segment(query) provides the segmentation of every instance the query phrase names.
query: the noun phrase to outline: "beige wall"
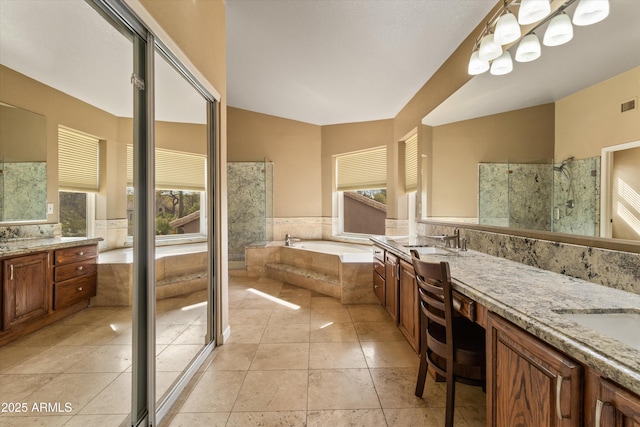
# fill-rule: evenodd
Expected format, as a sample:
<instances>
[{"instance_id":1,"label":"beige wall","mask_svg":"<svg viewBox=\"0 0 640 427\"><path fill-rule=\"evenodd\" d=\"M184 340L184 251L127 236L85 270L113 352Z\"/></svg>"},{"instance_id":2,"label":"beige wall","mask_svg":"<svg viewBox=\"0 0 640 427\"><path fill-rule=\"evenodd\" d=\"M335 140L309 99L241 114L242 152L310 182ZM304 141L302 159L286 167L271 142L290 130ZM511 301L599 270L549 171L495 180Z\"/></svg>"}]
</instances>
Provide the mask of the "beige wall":
<instances>
[{"instance_id":1,"label":"beige wall","mask_svg":"<svg viewBox=\"0 0 640 427\"><path fill-rule=\"evenodd\" d=\"M533 161L552 158L554 143L554 104L545 105L468 120L432 128L432 165L430 177L432 190L430 199L431 215L450 217L477 217L478 193L478 163L513 161Z\"/></svg>"},{"instance_id":2,"label":"beige wall","mask_svg":"<svg viewBox=\"0 0 640 427\"><path fill-rule=\"evenodd\" d=\"M387 146L388 150L387 154L388 158L393 136L393 120L379 120L377 121L322 126L322 148L321 152L322 172L322 216L328 217L337 216L336 205L333 201L333 190L335 186L335 174L333 156L337 155L376 147ZM392 213L388 211L386 216L390 217ZM387 159L388 168L391 160Z\"/></svg>"},{"instance_id":3,"label":"beige wall","mask_svg":"<svg viewBox=\"0 0 640 427\"><path fill-rule=\"evenodd\" d=\"M274 163L274 180L273 184L274 202L274 217L319 217L321 213L321 130L319 126L235 108L228 108L227 123L229 131L227 160L231 162L252 161L262 161L266 158Z\"/></svg>"},{"instance_id":4,"label":"beige wall","mask_svg":"<svg viewBox=\"0 0 640 427\"><path fill-rule=\"evenodd\" d=\"M601 156L601 148L640 140L640 107L638 103L640 92L640 66L562 99L556 102L556 133L555 158L562 159L572 156L583 158ZM622 113L620 104L635 98L637 109Z\"/></svg>"}]
</instances>

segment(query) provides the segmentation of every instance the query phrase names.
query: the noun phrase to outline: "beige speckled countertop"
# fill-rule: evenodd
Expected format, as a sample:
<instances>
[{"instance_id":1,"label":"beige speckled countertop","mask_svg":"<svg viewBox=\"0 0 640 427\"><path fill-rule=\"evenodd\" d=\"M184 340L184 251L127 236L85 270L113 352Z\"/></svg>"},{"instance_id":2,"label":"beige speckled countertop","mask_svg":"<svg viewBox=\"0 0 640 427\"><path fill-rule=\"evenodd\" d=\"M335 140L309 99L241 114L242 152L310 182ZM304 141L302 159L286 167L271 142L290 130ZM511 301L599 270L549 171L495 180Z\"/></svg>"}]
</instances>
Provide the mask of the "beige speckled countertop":
<instances>
[{"instance_id":1,"label":"beige speckled countertop","mask_svg":"<svg viewBox=\"0 0 640 427\"><path fill-rule=\"evenodd\" d=\"M102 238L68 237L57 237L55 238L43 238L21 239L11 240L7 242L0 243L0 258L4 257L22 255L28 254L40 251L45 251L88 244L93 244L103 240Z\"/></svg>"},{"instance_id":2,"label":"beige speckled countertop","mask_svg":"<svg viewBox=\"0 0 640 427\"><path fill-rule=\"evenodd\" d=\"M448 261L456 290L481 304L491 311L505 318L578 361L600 372L612 380L640 395L640 350L568 319L562 312L606 311L632 310L640 313L640 295L615 289L470 250L456 252L446 255L421 255L422 259L433 261ZM405 245L434 244L434 240L380 237L371 239L374 243L410 262L411 258Z\"/></svg>"}]
</instances>

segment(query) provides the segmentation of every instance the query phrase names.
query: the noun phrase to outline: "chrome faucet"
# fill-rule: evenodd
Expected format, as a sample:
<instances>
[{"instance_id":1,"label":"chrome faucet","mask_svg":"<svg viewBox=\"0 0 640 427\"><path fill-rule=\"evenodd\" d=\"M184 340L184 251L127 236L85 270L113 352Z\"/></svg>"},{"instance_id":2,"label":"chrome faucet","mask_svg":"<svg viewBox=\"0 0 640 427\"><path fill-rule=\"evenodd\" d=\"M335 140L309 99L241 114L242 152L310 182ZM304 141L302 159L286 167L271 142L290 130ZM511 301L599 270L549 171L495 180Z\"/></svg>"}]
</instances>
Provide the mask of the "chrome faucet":
<instances>
[{"instance_id":1,"label":"chrome faucet","mask_svg":"<svg viewBox=\"0 0 640 427\"><path fill-rule=\"evenodd\" d=\"M290 236L290 234L286 234L285 237L285 246L291 246L291 243L295 241L300 241L301 239L294 237Z\"/></svg>"},{"instance_id":2,"label":"chrome faucet","mask_svg":"<svg viewBox=\"0 0 640 427\"><path fill-rule=\"evenodd\" d=\"M460 241L460 232L458 228L456 228L453 235L446 235L442 237L442 239L445 243L445 247L450 248L459 249L461 248Z\"/></svg>"}]
</instances>

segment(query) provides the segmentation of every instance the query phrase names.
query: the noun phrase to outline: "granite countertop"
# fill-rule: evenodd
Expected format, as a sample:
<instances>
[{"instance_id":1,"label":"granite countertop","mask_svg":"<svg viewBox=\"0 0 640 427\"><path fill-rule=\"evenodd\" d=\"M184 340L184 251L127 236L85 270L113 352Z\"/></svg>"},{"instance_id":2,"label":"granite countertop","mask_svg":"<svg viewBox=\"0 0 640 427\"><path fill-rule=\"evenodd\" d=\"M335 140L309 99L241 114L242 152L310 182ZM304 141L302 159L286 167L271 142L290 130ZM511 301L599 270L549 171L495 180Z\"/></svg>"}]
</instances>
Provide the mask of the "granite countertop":
<instances>
[{"instance_id":1,"label":"granite countertop","mask_svg":"<svg viewBox=\"0 0 640 427\"><path fill-rule=\"evenodd\" d=\"M445 255L421 254L421 258L434 262L449 261L454 289L483 305L489 310L505 318L578 361L602 373L607 377L634 392L640 395L640 350L568 319L563 313L631 310L640 313L640 295L615 289L486 254L470 250L466 251L452 251ZM375 244L388 250L411 263L408 245L435 244L433 240L426 238L401 238L380 237L371 239Z\"/></svg>"},{"instance_id":2,"label":"granite countertop","mask_svg":"<svg viewBox=\"0 0 640 427\"><path fill-rule=\"evenodd\" d=\"M0 243L0 258L4 257L22 255L33 253L40 251L44 251L76 246L87 244L93 244L103 240L102 238L70 237L57 237L53 238L42 238L22 239L8 240L10 241Z\"/></svg>"}]
</instances>

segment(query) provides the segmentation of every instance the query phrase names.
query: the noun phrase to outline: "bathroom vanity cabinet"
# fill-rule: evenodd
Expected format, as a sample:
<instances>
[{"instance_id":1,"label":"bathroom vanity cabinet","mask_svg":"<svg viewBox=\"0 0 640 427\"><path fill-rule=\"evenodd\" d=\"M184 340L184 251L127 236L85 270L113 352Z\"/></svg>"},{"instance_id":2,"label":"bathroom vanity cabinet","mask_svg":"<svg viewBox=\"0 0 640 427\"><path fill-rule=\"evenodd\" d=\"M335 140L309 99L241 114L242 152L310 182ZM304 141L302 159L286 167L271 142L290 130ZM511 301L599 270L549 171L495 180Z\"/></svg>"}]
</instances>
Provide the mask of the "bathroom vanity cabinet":
<instances>
[{"instance_id":1,"label":"bathroom vanity cabinet","mask_svg":"<svg viewBox=\"0 0 640 427\"><path fill-rule=\"evenodd\" d=\"M634 394L603 377L598 372L588 368L585 377L585 425L589 426L604 427L609 426L640 427L640 397Z\"/></svg>"},{"instance_id":2,"label":"bathroom vanity cabinet","mask_svg":"<svg viewBox=\"0 0 640 427\"><path fill-rule=\"evenodd\" d=\"M66 243L61 247L39 247L33 250L16 250L17 254L6 253L0 259L2 282L2 292L0 292L0 306L2 310L0 318L0 346L87 307L91 297L96 296L98 243L74 245Z\"/></svg>"},{"instance_id":3,"label":"bathroom vanity cabinet","mask_svg":"<svg viewBox=\"0 0 640 427\"><path fill-rule=\"evenodd\" d=\"M419 353L420 345L420 331L419 302L418 287L416 281L413 265L403 260L400 260L398 298L399 302L398 307L398 327L414 350Z\"/></svg>"},{"instance_id":4,"label":"bathroom vanity cabinet","mask_svg":"<svg viewBox=\"0 0 640 427\"><path fill-rule=\"evenodd\" d=\"M489 312L487 326L487 419L487 425L499 427L511 427L515 421L524 425L570 427L582 425L582 366L516 326L494 314Z\"/></svg>"},{"instance_id":5,"label":"bathroom vanity cabinet","mask_svg":"<svg viewBox=\"0 0 640 427\"><path fill-rule=\"evenodd\" d=\"M25 323L35 321L47 315L50 308L50 288L51 282L49 264L49 252L21 256L3 260L2 265L3 270L2 291L2 330L6 331Z\"/></svg>"},{"instance_id":6,"label":"bathroom vanity cabinet","mask_svg":"<svg viewBox=\"0 0 640 427\"><path fill-rule=\"evenodd\" d=\"M398 257L387 251L385 253L385 300L384 307L394 321L398 321Z\"/></svg>"},{"instance_id":7,"label":"bathroom vanity cabinet","mask_svg":"<svg viewBox=\"0 0 640 427\"><path fill-rule=\"evenodd\" d=\"M385 254L384 256L385 251L381 249L375 248L373 254L374 254L373 261L373 287L374 293L377 298L384 307L385 303Z\"/></svg>"}]
</instances>

